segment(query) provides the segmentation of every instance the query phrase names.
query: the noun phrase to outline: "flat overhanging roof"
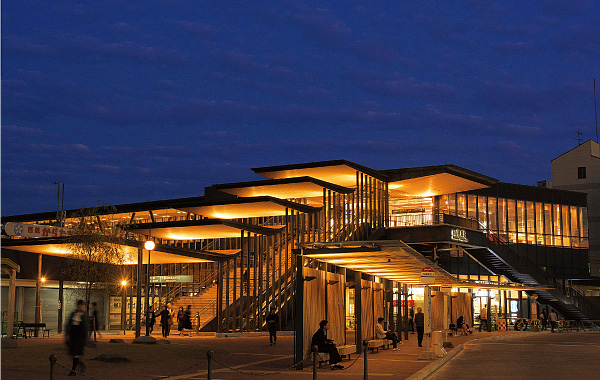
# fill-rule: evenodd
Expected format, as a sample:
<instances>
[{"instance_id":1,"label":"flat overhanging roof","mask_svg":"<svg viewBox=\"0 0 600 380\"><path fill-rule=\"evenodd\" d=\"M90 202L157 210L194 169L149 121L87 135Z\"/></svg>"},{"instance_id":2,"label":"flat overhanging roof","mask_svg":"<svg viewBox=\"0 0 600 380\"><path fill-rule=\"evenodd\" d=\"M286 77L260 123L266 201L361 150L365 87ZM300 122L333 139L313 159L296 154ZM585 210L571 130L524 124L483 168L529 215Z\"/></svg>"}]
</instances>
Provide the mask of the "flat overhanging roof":
<instances>
[{"instance_id":1,"label":"flat overhanging roof","mask_svg":"<svg viewBox=\"0 0 600 380\"><path fill-rule=\"evenodd\" d=\"M275 166L256 168L251 168L254 172L268 178L274 179L278 179L300 177L306 176L314 178L341 186L354 188L356 185L356 171L364 173L386 182L386 176L378 171L374 170L346 160L334 160L332 161L326 161L298 164Z\"/></svg>"},{"instance_id":2,"label":"flat overhanging roof","mask_svg":"<svg viewBox=\"0 0 600 380\"><path fill-rule=\"evenodd\" d=\"M388 185L391 197L428 197L467 191L488 187L498 182L496 179L482 175L454 165L443 165L417 168L387 170L384 171L390 178Z\"/></svg>"},{"instance_id":3,"label":"flat overhanging roof","mask_svg":"<svg viewBox=\"0 0 600 380\"><path fill-rule=\"evenodd\" d=\"M381 243L366 242L322 243L309 243L299 244L302 248L302 255L311 258L371 275L385 278L391 280L415 285L421 283L421 270L427 266L434 270L435 280L433 285L440 285L445 281L458 282L453 276L406 244L400 241L385 241Z\"/></svg>"},{"instance_id":4,"label":"flat overhanging roof","mask_svg":"<svg viewBox=\"0 0 600 380\"><path fill-rule=\"evenodd\" d=\"M279 232L282 227L269 228L226 220L216 219L201 219L199 220L191 220L167 222L133 224L126 226L129 231L138 234L159 238L171 240L191 240L210 239L240 237L243 231L270 236Z\"/></svg>"},{"instance_id":5,"label":"flat overhanging roof","mask_svg":"<svg viewBox=\"0 0 600 380\"><path fill-rule=\"evenodd\" d=\"M305 176L304 177L273 179L275 180L267 180L214 185L213 187L221 191L241 197L247 197L268 196L285 199L296 198L317 198L322 199L324 189L331 190L336 192L345 194L352 193L353 189L337 185L314 178Z\"/></svg>"},{"instance_id":6,"label":"flat overhanging roof","mask_svg":"<svg viewBox=\"0 0 600 380\"><path fill-rule=\"evenodd\" d=\"M286 214L286 211L290 209L306 213L315 213L320 210L317 208L285 200L267 196L250 198L239 198L225 201L205 203L194 206L181 208L181 210L193 213L205 217L217 219L234 219L258 217L271 216L281 216Z\"/></svg>"},{"instance_id":7,"label":"flat overhanging roof","mask_svg":"<svg viewBox=\"0 0 600 380\"><path fill-rule=\"evenodd\" d=\"M461 288L472 288L509 290L526 290L543 289L539 287L535 287L512 283L478 283L471 281L459 280L403 242L396 239L396 241L366 241L323 243L300 243L301 252L303 256L382 278L413 285L421 285L421 272L423 268L428 267L433 269L435 278L433 283L429 286L440 286L446 281L450 282L452 287Z\"/></svg>"},{"instance_id":8,"label":"flat overhanging roof","mask_svg":"<svg viewBox=\"0 0 600 380\"><path fill-rule=\"evenodd\" d=\"M180 263L210 262L227 260L231 255L237 252L228 252L191 250L183 248L169 246L160 244L156 244L155 249L151 251L151 264ZM66 257L70 256L70 250L67 242L67 238L35 238L31 239L2 239L2 246L13 250L55 256ZM125 264L137 264L138 249L144 242L132 240L128 240L120 246L126 257ZM143 262L146 263L148 255L144 248Z\"/></svg>"}]
</instances>

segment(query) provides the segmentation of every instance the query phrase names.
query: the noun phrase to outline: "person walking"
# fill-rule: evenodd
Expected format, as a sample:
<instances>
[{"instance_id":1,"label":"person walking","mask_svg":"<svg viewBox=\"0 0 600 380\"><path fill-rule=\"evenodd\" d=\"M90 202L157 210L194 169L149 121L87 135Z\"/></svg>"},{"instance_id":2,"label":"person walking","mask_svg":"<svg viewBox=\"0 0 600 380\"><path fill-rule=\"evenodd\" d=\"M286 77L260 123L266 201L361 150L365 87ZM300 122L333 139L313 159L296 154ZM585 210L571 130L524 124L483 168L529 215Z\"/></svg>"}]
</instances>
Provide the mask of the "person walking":
<instances>
[{"instance_id":1,"label":"person walking","mask_svg":"<svg viewBox=\"0 0 600 380\"><path fill-rule=\"evenodd\" d=\"M546 311L544 310L542 310L542 311L539 316L539 317L541 324L541 331L546 331L547 329L548 319L546 315Z\"/></svg>"},{"instance_id":2,"label":"person walking","mask_svg":"<svg viewBox=\"0 0 600 380\"><path fill-rule=\"evenodd\" d=\"M184 329L188 329L189 331L189 336L191 337L192 326L191 317L192 312L191 307L191 305L188 305L184 315Z\"/></svg>"},{"instance_id":3,"label":"person walking","mask_svg":"<svg viewBox=\"0 0 600 380\"><path fill-rule=\"evenodd\" d=\"M554 333L555 331L554 332L557 322L558 318L557 315L553 309L552 308L549 315L549 319L551 327L551 332Z\"/></svg>"},{"instance_id":4,"label":"person walking","mask_svg":"<svg viewBox=\"0 0 600 380\"><path fill-rule=\"evenodd\" d=\"M266 319L267 326L269 333L270 345L276 345L277 336L276 335L277 329L279 322L279 318L275 311L275 308L271 308L269 314Z\"/></svg>"},{"instance_id":5,"label":"person walking","mask_svg":"<svg viewBox=\"0 0 600 380\"><path fill-rule=\"evenodd\" d=\"M413 334L415 333L414 322L414 309L412 306L409 310L409 314L408 325L410 328L411 334Z\"/></svg>"},{"instance_id":6,"label":"person walking","mask_svg":"<svg viewBox=\"0 0 600 380\"><path fill-rule=\"evenodd\" d=\"M398 350L397 346L398 340L398 338L396 334L390 330L386 331L383 327L384 318L383 317L379 317L377 322L376 329L376 333L375 335L377 339L388 339L392 341L393 350Z\"/></svg>"},{"instance_id":7,"label":"person walking","mask_svg":"<svg viewBox=\"0 0 600 380\"><path fill-rule=\"evenodd\" d=\"M184 308L181 306L178 311L177 316L178 330L180 335L182 335L182 332L184 327L185 321L184 323L185 315Z\"/></svg>"},{"instance_id":8,"label":"person walking","mask_svg":"<svg viewBox=\"0 0 600 380\"><path fill-rule=\"evenodd\" d=\"M84 350L88 337L88 327L89 320L85 310L85 304L83 300L78 300L76 304L76 308L70 315L65 328L65 341L68 348L69 354L73 359L72 369L67 376L74 376L77 374L76 369L78 365L80 368L80 373L83 374L85 370L86 366L80 359L84 354Z\"/></svg>"},{"instance_id":9,"label":"person walking","mask_svg":"<svg viewBox=\"0 0 600 380\"><path fill-rule=\"evenodd\" d=\"M487 307L485 306L484 305L480 312L480 318L479 333L480 331L481 333L483 324L485 323L486 327L486 332L488 328L487 317Z\"/></svg>"},{"instance_id":10,"label":"person walking","mask_svg":"<svg viewBox=\"0 0 600 380\"><path fill-rule=\"evenodd\" d=\"M153 327L156 321L156 316L154 312L154 305L150 305L147 312L147 321L149 328L149 336L153 331Z\"/></svg>"},{"instance_id":11,"label":"person walking","mask_svg":"<svg viewBox=\"0 0 600 380\"><path fill-rule=\"evenodd\" d=\"M328 320L322 320L319 324L319 328L312 338L311 343L311 348L316 345L318 348L318 352L328 353L330 358L329 363L331 369L334 370L339 369L343 369L344 367L337 363L341 362L341 357L337 349L334 341L330 339L327 339L327 332L330 328Z\"/></svg>"},{"instance_id":12,"label":"person walking","mask_svg":"<svg viewBox=\"0 0 600 380\"><path fill-rule=\"evenodd\" d=\"M418 346L423 348L422 344L424 333L424 315L421 307L417 307L417 312L415 315L414 320L414 324L415 322L418 338Z\"/></svg>"},{"instance_id":13,"label":"person walking","mask_svg":"<svg viewBox=\"0 0 600 380\"><path fill-rule=\"evenodd\" d=\"M94 337L94 341L97 341L96 334L98 335L98 339L102 339L102 336L99 331L99 324L98 311L97 304L96 302L92 302L92 312L91 317L92 321L92 328ZM91 336L91 331L90 334Z\"/></svg>"},{"instance_id":14,"label":"person walking","mask_svg":"<svg viewBox=\"0 0 600 380\"><path fill-rule=\"evenodd\" d=\"M159 314L160 319L160 323L162 330L162 334L163 338L167 338L169 334L169 322L170 318L169 317L170 315L166 305L163 305L162 309Z\"/></svg>"}]
</instances>

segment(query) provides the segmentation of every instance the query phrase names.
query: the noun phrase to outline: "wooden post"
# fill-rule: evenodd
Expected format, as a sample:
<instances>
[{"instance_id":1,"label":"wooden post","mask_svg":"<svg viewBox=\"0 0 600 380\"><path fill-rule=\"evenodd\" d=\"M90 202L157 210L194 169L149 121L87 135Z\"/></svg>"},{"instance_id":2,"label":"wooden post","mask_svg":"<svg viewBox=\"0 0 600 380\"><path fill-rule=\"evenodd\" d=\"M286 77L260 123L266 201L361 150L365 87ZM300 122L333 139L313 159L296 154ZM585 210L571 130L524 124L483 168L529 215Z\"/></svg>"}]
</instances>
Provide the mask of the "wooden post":
<instances>
[{"instance_id":1,"label":"wooden post","mask_svg":"<svg viewBox=\"0 0 600 380\"><path fill-rule=\"evenodd\" d=\"M294 363L299 363L295 366L297 370L303 370L303 345L304 341L303 339L304 321L303 316L304 302L304 288L303 265L303 255L297 255L296 258L296 288L294 300L295 306L294 310L295 314L294 322L295 328L295 340L294 359Z\"/></svg>"},{"instance_id":2,"label":"wooden post","mask_svg":"<svg viewBox=\"0 0 600 380\"><path fill-rule=\"evenodd\" d=\"M36 281L36 297L35 314L34 318L36 324L41 322L41 313L42 315L41 306L41 288L42 266L42 255L41 252L38 256L38 273ZM36 328L34 332L34 336L38 338L38 329Z\"/></svg>"},{"instance_id":3,"label":"wooden post","mask_svg":"<svg viewBox=\"0 0 600 380\"><path fill-rule=\"evenodd\" d=\"M355 334L356 352L360 353L362 349L362 339L363 341L362 332L362 323L361 319L362 311L362 299L361 295L362 289L362 277L361 272L354 272L355 292L355 308L356 332Z\"/></svg>"},{"instance_id":4,"label":"wooden post","mask_svg":"<svg viewBox=\"0 0 600 380\"><path fill-rule=\"evenodd\" d=\"M141 312L141 288L143 284L142 278L142 274L143 268L142 269L143 254L143 250L140 246L138 249L138 263L137 268L138 270L136 282L136 296L137 300L136 305L136 321L135 336L136 338L140 336Z\"/></svg>"}]
</instances>

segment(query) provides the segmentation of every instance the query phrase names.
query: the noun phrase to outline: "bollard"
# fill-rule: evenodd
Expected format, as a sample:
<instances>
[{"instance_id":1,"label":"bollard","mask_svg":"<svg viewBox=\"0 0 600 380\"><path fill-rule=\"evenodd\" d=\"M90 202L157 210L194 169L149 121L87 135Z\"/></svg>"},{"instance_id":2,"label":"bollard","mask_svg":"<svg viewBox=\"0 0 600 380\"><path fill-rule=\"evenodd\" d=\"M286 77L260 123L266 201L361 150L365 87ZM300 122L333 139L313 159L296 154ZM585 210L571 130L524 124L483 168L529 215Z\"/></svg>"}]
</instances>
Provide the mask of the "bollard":
<instances>
[{"instance_id":1,"label":"bollard","mask_svg":"<svg viewBox=\"0 0 600 380\"><path fill-rule=\"evenodd\" d=\"M54 354L51 354L49 358L50 364L50 380L53 380L53 377L54 367L57 360Z\"/></svg>"},{"instance_id":2,"label":"bollard","mask_svg":"<svg viewBox=\"0 0 600 380\"><path fill-rule=\"evenodd\" d=\"M367 358L368 344L368 340L363 340L364 350L364 373L363 378L364 380L368 380L368 365Z\"/></svg>"},{"instance_id":3,"label":"bollard","mask_svg":"<svg viewBox=\"0 0 600 380\"><path fill-rule=\"evenodd\" d=\"M207 362L208 360L207 369L207 380L212 380L212 371L211 366L213 356L214 358L214 353L212 350L208 350L206 356L207 354Z\"/></svg>"},{"instance_id":4,"label":"bollard","mask_svg":"<svg viewBox=\"0 0 600 380\"><path fill-rule=\"evenodd\" d=\"M317 370L318 352L318 347L317 345L313 345L311 348L313 355L313 380L316 380L317 378Z\"/></svg>"}]
</instances>

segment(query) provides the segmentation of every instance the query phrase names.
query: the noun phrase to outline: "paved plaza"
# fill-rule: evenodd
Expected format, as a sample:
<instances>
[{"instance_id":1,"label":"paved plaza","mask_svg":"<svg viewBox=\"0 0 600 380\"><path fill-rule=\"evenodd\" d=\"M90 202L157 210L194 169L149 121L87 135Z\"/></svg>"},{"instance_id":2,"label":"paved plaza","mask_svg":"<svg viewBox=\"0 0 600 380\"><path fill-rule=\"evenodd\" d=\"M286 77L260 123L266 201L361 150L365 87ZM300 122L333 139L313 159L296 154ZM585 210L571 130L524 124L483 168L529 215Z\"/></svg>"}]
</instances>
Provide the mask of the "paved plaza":
<instances>
[{"instance_id":1,"label":"paved plaza","mask_svg":"<svg viewBox=\"0 0 600 380\"><path fill-rule=\"evenodd\" d=\"M110 338L120 338L114 332L105 332L94 348L87 348L84 360L88 367L83 378L98 379L207 379L206 351L214 350L213 379L254 379L261 377L276 379L312 379L312 362L308 358L302 371L286 369L293 365L293 336L280 336L276 346L269 346L268 336L230 337L226 338L169 336L169 344L144 345L130 344L134 336L130 333L124 337L125 343L108 343ZM503 368L510 371L510 378L535 378L514 376L515 362L522 358L532 358L531 365L541 367L544 361L564 369L559 377L549 376L544 377L567 379L573 365L585 366L585 358L600 358L600 333L563 333L559 334L520 332L507 332L475 333L469 336L460 336L448 338L456 348L447 350L452 358L440 369L431 376L437 379L465 379L465 373L475 373L480 374L469 378L507 378L507 374L500 375ZM55 334L49 338L18 339L18 348L2 350L2 378L18 380L49 379L49 357L53 352L58 359L53 379L65 379L71 363L61 336ZM440 359L435 361L419 360L419 355L426 349L417 347L416 335L409 334L409 340L403 343L398 351L384 350L368 355L369 379L402 379L422 377L432 371L432 367L446 360ZM351 360L345 359L343 363L349 369L332 371L325 364L317 370L317 379L363 379L364 358L354 355ZM109 363L91 360L103 353L122 354L132 361L123 363ZM560 364L551 360L552 354L558 354L571 361L571 366ZM160 340L160 334L153 335ZM520 372L524 376L529 372Z\"/></svg>"}]
</instances>

